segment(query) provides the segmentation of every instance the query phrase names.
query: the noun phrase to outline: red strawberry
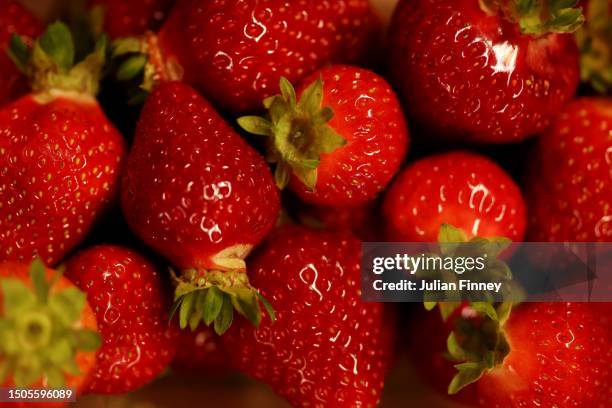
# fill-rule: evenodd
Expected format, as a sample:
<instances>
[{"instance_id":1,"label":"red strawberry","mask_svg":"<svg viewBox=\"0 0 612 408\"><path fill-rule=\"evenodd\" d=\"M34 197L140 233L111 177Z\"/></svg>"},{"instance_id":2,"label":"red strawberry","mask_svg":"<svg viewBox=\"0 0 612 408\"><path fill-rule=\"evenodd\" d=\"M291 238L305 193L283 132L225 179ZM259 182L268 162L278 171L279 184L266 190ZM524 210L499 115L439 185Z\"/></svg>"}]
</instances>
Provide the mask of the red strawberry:
<instances>
[{"instance_id":1,"label":"red strawberry","mask_svg":"<svg viewBox=\"0 0 612 408\"><path fill-rule=\"evenodd\" d=\"M20 63L33 77L33 93L25 96L0 110L0 260L29 260L38 255L48 264L56 263L84 238L91 226L115 196L119 173L125 147L121 136L107 119L93 96L97 88L97 79L103 63L104 47L100 46L86 59L73 67L72 38L65 25L56 22L33 47L37 58L32 58L24 44L20 43L13 48L15 55L20 55Z\"/></svg>"},{"instance_id":2,"label":"red strawberry","mask_svg":"<svg viewBox=\"0 0 612 408\"><path fill-rule=\"evenodd\" d=\"M251 277L253 282L269 300L276 311L276 320L273 324L266 318L258 329L242 322L231 327L222 340L235 366L247 374L268 384L294 407L376 407L380 398L387 367L387 358L390 352L390 340L384 329L383 303L365 303L360 300L360 242L348 234L309 230L302 227L288 226L277 231L251 260Z\"/></svg>"},{"instance_id":3,"label":"red strawberry","mask_svg":"<svg viewBox=\"0 0 612 408\"><path fill-rule=\"evenodd\" d=\"M161 24L166 15L175 2L175 0L147 0L135 2L131 2L123 0L89 0L88 5L91 10L98 12L103 20L103 29L113 39L123 37L142 34L149 30L158 28Z\"/></svg>"},{"instance_id":4,"label":"red strawberry","mask_svg":"<svg viewBox=\"0 0 612 408\"><path fill-rule=\"evenodd\" d=\"M173 370L193 376L195 374L217 376L221 373L229 371L227 363L228 359L228 355L221 345L220 337L210 328L206 326L200 326L194 331L187 329L181 330L179 336L177 344L177 353L171 365Z\"/></svg>"},{"instance_id":5,"label":"red strawberry","mask_svg":"<svg viewBox=\"0 0 612 408\"><path fill-rule=\"evenodd\" d=\"M30 265L13 262L0 263L0 365L2 369L0 373L0 385L24 388L31 387L72 388L79 394L87 382L95 363L95 351L101 342L97 333L96 318L83 293L57 271L46 269L40 261L36 260Z\"/></svg>"},{"instance_id":6,"label":"red strawberry","mask_svg":"<svg viewBox=\"0 0 612 408\"><path fill-rule=\"evenodd\" d=\"M0 9L3 11L0 14L0 106L26 93L28 89L26 79L19 71L11 61L4 49L9 45L11 36L15 33L19 34L24 42L31 44L33 38L36 38L42 31L42 25L30 12L25 9L17 2L10 0L0 0Z\"/></svg>"},{"instance_id":7,"label":"red strawberry","mask_svg":"<svg viewBox=\"0 0 612 408\"><path fill-rule=\"evenodd\" d=\"M612 378L610 353L612 342L596 319L587 303L555 303L535 303L523 304L513 310L507 322L501 326L501 332L509 349L504 351L493 367L485 369L484 374L476 383L478 397L481 407L519 408L529 404L552 407L582 407L599 408L608 407L612 401Z\"/></svg>"},{"instance_id":8,"label":"red strawberry","mask_svg":"<svg viewBox=\"0 0 612 408\"><path fill-rule=\"evenodd\" d=\"M279 196L271 175L262 157L241 138L216 112L209 103L188 86L178 82L162 83L149 97L141 115L122 186L122 204L124 214L131 228L138 236L183 271L176 294L177 300L181 305L180 318L182 328L191 318L190 325L195 328L201 319L208 324L214 320L216 331L223 332L231 323L232 305L256 325L261 317L256 291L249 285L244 259L253 247L263 239L274 225L279 215ZM212 305L203 317L203 307L208 301Z\"/></svg>"},{"instance_id":9,"label":"red strawberry","mask_svg":"<svg viewBox=\"0 0 612 408\"><path fill-rule=\"evenodd\" d=\"M464 307L449 318L453 333L447 342L449 360L441 371L445 372L452 364L460 363L457 367L459 371L448 387L451 394L461 389L460 396L476 398L480 406L496 408L517 408L531 405L535 406L567 408L572 407L608 407L612 399L611 342L602 325L597 322L591 305L580 303L526 303L514 308L510 314L500 313L497 320L475 314L473 309ZM429 354L428 349L420 351L425 355Z\"/></svg>"},{"instance_id":10,"label":"red strawberry","mask_svg":"<svg viewBox=\"0 0 612 408\"><path fill-rule=\"evenodd\" d=\"M162 280L154 265L132 250L114 246L98 246L83 251L68 261L66 268L66 276L80 288L87 293L87 297L98 319L98 327L103 339L103 344L97 353L97 362L86 392L100 394L114 394L132 391L150 382L168 366L176 351L177 331L169 326L167 295Z\"/></svg>"},{"instance_id":11,"label":"red strawberry","mask_svg":"<svg viewBox=\"0 0 612 408\"><path fill-rule=\"evenodd\" d=\"M469 237L479 236L484 237L502 236L514 241L520 241L524 236L526 220L525 207L522 195L517 185L500 167L485 157L465 151L456 151L427 157L415 162L400 174L386 194L383 205L383 214L385 218L388 236L390 240L413 242L419 241L436 242L440 228L444 224L449 224L465 231Z\"/></svg>"},{"instance_id":12,"label":"red strawberry","mask_svg":"<svg viewBox=\"0 0 612 408\"><path fill-rule=\"evenodd\" d=\"M222 109L237 113L259 110L263 99L274 94L279 80L283 75L295 83L330 61L349 62L357 60L366 52L375 27L374 18L367 0L319 2L310 0L297 2L281 0L229 0L223 1L187 0L178 3L160 30L157 38L148 37L141 50L148 54L154 70L148 70L148 83L167 78L184 80L201 91L213 102ZM118 49L136 51L133 47L124 47L134 41L129 41ZM136 61L145 62L138 55Z\"/></svg>"},{"instance_id":13,"label":"red strawberry","mask_svg":"<svg viewBox=\"0 0 612 408\"><path fill-rule=\"evenodd\" d=\"M527 179L527 196L530 214L529 223L529 239L539 241L612 241L612 102L603 98L582 98L574 101L563 110L549 129L540 139L530 167Z\"/></svg>"},{"instance_id":14,"label":"red strawberry","mask_svg":"<svg viewBox=\"0 0 612 408\"><path fill-rule=\"evenodd\" d=\"M371 201L384 189L398 169L406 154L409 138L403 114L393 91L383 78L368 70L347 66L338 65L323 68L306 79L296 94L289 82L283 78L280 84L281 94L264 102L269 111L267 118L252 116L240 118L239 123L243 128L252 133L269 136L269 159L277 164L275 176L280 189L289 183L291 189L304 201L318 205L335 206L355 206Z\"/></svg>"},{"instance_id":15,"label":"red strawberry","mask_svg":"<svg viewBox=\"0 0 612 408\"><path fill-rule=\"evenodd\" d=\"M411 117L426 129L449 139L466 140L482 143L498 143L518 141L545 129L558 110L573 96L579 79L578 52L574 39L570 34L561 34L577 29L582 21L581 9L571 9L572 1L545 1L495 0L478 1L470 0L402 0L395 12L390 35L391 63L392 75L403 97Z\"/></svg>"}]
</instances>

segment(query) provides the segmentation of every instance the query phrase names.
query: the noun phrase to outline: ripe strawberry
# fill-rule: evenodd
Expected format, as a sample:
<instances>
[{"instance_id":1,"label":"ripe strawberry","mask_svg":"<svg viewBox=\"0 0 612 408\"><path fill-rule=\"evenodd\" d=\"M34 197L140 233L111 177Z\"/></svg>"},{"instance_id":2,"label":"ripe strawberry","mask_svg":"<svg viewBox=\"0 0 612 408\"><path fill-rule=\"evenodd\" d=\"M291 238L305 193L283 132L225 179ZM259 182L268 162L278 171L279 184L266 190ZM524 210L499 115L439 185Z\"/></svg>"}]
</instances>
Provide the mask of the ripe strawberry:
<instances>
[{"instance_id":1,"label":"ripe strawberry","mask_svg":"<svg viewBox=\"0 0 612 408\"><path fill-rule=\"evenodd\" d=\"M9 56L4 50L10 43L11 36L15 33L19 34L24 42L30 44L32 43L32 39L37 37L42 31L42 24L30 13L18 3L12 0L0 0L0 9L3 10L0 16L0 106L15 99L20 96L26 93L28 89L26 79L10 60Z\"/></svg>"},{"instance_id":2,"label":"ripe strawberry","mask_svg":"<svg viewBox=\"0 0 612 408\"><path fill-rule=\"evenodd\" d=\"M71 35L63 23L52 24L34 46L33 55L15 36L12 51L22 68L32 76L34 92L0 109L0 260L28 260L39 255L47 264L54 264L82 240L94 222L115 196L119 172L125 148L121 136L107 119L93 96L96 92L98 77L103 63L104 47L99 44L95 52L73 67L74 54Z\"/></svg>"},{"instance_id":3,"label":"ripe strawberry","mask_svg":"<svg viewBox=\"0 0 612 408\"><path fill-rule=\"evenodd\" d=\"M194 331L187 329L181 330L177 342L177 352L172 362L171 367L175 371L189 375L213 375L217 376L221 373L228 372L228 355L221 345L220 337L210 327L204 326L200 326Z\"/></svg>"},{"instance_id":4,"label":"ripe strawberry","mask_svg":"<svg viewBox=\"0 0 612 408\"><path fill-rule=\"evenodd\" d=\"M148 84L165 79L183 80L198 89L220 108L235 113L259 111L263 99L274 94L281 75L295 83L329 62L352 62L358 60L367 51L376 24L367 0L319 2L314 1L288 2L284 0L229 0L223 1L187 0L178 3L156 36L148 36L140 46L132 40L125 41L117 50L128 51L141 51L149 55L150 68L145 69ZM145 60L136 54L135 59L126 61L125 68L136 65L142 69Z\"/></svg>"},{"instance_id":5,"label":"ripe strawberry","mask_svg":"<svg viewBox=\"0 0 612 408\"><path fill-rule=\"evenodd\" d=\"M98 13L103 23L103 30L113 39L117 38L143 34L148 30L153 30L158 28L175 2L175 0L147 0L136 2L129 2L122 0L88 0L88 6L94 13Z\"/></svg>"},{"instance_id":6,"label":"ripe strawberry","mask_svg":"<svg viewBox=\"0 0 612 408\"><path fill-rule=\"evenodd\" d=\"M589 305L581 303L525 303L514 309L506 322L502 321L498 331L493 335L500 336L497 341L498 347L492 350L495 354L493 364L474 361L473 357L467 359L472 364L459 366L459 376L454 379L449 388L450 393L462 385L475 381L479 403L484 407L518 408L529 404L553 407L607 407L612 401L612 379L610 351L612 342L596 319ZM455 357L462 352L460 343L467 344L460 331L456 331L458 347L448 348ZM489 322L486 318L484 323L479 324L481 333L485 333ZM477 377L479 371L483 374L481 378ZM471 349L462 350L469 353ZM477 342L476 346L484 345Z\"/></svg>"},{"instance_id":7,"label":"ripe strawberry","mask_svg":"<svg viewBox=\"0 0 612 408\"><path fill-rule=\"evenodd\" d=\"M391 72L412 118L431 133L450 139L483 143L501 143L518 141L545 129L558 110L574 95L579 79L579 57L577 47L571 34L565 34L578 28L583 20L580 10L571 8L573 1L471 0L402 0L395 12L390 35Z\"/></svg>"},{"instance_id":8,"label":"ripe strawberry","mask_svg":"<svg viewBox=\"0 0 612 408\"><path fill-rule=\"evenodd\" d=\"M469 237L479 236L484 237L502 236L514 241L520 241L524 236L526 220L525 207L522 195L517 185L499 166L483 156L465 151L453 151L424 158L412 164L398 176L386 194L383 204L383 215L386 221L388 239L399 241L415 241L436 242L440 228L443 224L449 224L465 231Z\"/></svg>"},{"instance_id":9,"label":"ripe strawberry","mask_svg":"<svg viewBox=\"0 0 612 408\"><path fill-rule=\"evenodd\" d=\"M177 305L181 306L179 316L182 329L189 323L194 329L201 319L209 324L214 320L216 332L224 332L231 323L232 306L256 325L261 318L257 292L249 285L244 259L255 245L263 239L274 225L279 215L279 196L271 175L262 157L241 138L216 112L209 103L188 86L179 82L168 82L160 85L149 97L141 115L122 185L122 202L123 212L132 230L149 245L162 254L183 272L176 292ZM204 305L210 305L203 316Z\"/></svg>"},{"instance_id":10,"label":"ripe strawberry","mask_svg":"<svg viewBox=\"0 0 612 408\"><path fill-rule=\"evenodd\" d=\"M97 353L97 363L86 391L90 393L103 394L113 394L129 392L141 387L154 379L168 366L176 351L177 331L169 326L167 294L161 278L154 265L134 251L120 247L104 245L90 248L81 252L69 260L66 266L66 276L87 294L87 298L98 319L98 327L103 339L103 344Z\"/></svg>"},{"instance_id":11,"label":"ripe strawberry","mask_svg":"<svg viewBox=\"0 0 612 408\"><path fill-rule=\"evenodd\" d=\"M271 137L268 141L270 162L277 163L275 176L278 186L282 188L289 183L290 188L304 201L318 205L335 206L355 206L371 201L384 189L398 169L406 154L409 138L404 117L394 92L384 79L369 70L349 66L337 65L321 69L306 79L296 94L290 83L283 77L280 84L281 94L263 102L270 111L266 118L251 116L239 118L239 124L248 132Z\"/></svg>"},{"instance_id":12,"label":"ripe strawberry","mask_svg":"<svg viewBox=\"0 0 612 408\"><path fill-rule=\"evenodd\" d=\"M388 363L387 357L390 352L390 340L384 329L383 303L365 303L360 300L360 242L348 234L309 230L303 227L289 226L276 231L251 260L251 280L270 301L276 312L276 321L264 320L258 329L241 322L233 325L222 339L234 365L247 374L268 384L294 407L375 407L380 398Z\"/></svg>"},{"instance_id":13,"label":"ripe strawberry","mask_svg":"<svg viewBox=\"0 0 612 408\"><path fill-rule=\"evenodd\" d=\"M560 114L549 129L540 139L528 172L526 195L529 206L529 239L537 241L612 241L612 102L603 98L581 98L570 103Z\"/></svg>"},{"instance_id":14,"label":"ripe strawberry","mask_svg":"<svg viewBox=\"0 0 612 408\"><path fill-rule=\"evenodd\" d=\"M512 309L511 313L501 313L502 307L497 308L498 318L494 319L481 315L469 306L463 305L450 315L445 325L447 335L452 332L447 341L448 349L445 359L441 357L441 353L423 345L419 359L424 363L438 361L439 373L447 373L453 363L459 371L448 387L450 395L460 390L458 395L464 401L470 401L484 407L502 408L517 408L531 405L562 408L577 407L607 407L612 399L611 383L612 343L603 326L598 322L590 304L561 302L557 303L524 303ZM438 327L439 323L431 323L420 328ZM432 319L439 321L439 316L431 315Z\"/></svg>"},{"instance_id":15,"label":"ripe strawberry","mask_svg":"<svg viewBox=\"0 0 612 408\"><path fill-rule=\"evenodd\" d=\"M0 368L0 385L24 388L31 387L72 388L79 394L87 382L95 363L95 352L100 343L100 338L96 331L96 318L89 305L84 294L57 271L46 269L40 260L34 260L31 265L13 262L0 263Z\"/></svg>"}]
</instances>

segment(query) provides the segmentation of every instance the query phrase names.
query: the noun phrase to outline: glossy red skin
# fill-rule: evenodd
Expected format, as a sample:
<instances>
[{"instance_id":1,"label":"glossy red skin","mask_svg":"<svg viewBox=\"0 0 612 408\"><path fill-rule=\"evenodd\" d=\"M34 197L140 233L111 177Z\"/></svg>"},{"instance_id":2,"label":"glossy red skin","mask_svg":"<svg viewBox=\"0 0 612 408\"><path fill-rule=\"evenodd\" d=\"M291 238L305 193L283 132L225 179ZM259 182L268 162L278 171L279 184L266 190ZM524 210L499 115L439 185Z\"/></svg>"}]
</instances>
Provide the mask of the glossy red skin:
<instances>
[{"instance_id":1,"label":"glossy red skin","mask_svg":"<svg viewBox=\"0 0 612 408\"><path fill-rule=\"evenodd\" d=\"M612 200L612 102L603 98L580 98L567 105L550 127L540 138L526 179L529 210L529 220L528 239L535 241L565 241L608 242L612 241L612 214L609 207ZM612 333L612 303L600 303L592 305L609 333Z\"/></svg>"},{"instance_id":2,"label":"glossy red skin","mask_svg":"<svg viewBox=\"0 0 612 408\"><path fill-rule=\"evenodd\" d=\"M458 141L468 141L480 143L499 143L520 141L545 129L559 109L574 95L579 79L579 58L577 46L571 34L550 34L537 38L519 33L517 25L498 16L489 16L480 9L478 0L402 0L395 12L390 33L391 72L398 89L412 118L431 134Z\"/></svg>"},{"instance_id":3,"label":"glossy red skin","mask_svg":"<svg viewBox=\"0 0 612 408\"><path fill-rule=\"evenodd\" d=\"M414 242L437 242L441 224L448 224L464 230L469 237L477 236L484 237L503 236L515 241L522 241L525 232L526 216L525 204L520 189L506 172L486 157L465 151L454 151L424 158L412 164L398 176L386 194L383 204L383 215L385 219L388 239L397 241Z\"/></svg>"},{"instance_id":4,"label":"glossy red skin","mask_svg":"<svg viewBox=\"0 0 612 408\"><path fill-rule=\"evenodd\" d=\"M526 303L514 309L505 329L511 349L510 353L504 360L502 366L488 373L476 383L478 391L480 406L490 408L522 408L531 404L535 406L567 408L571 407L598 408L609 407L612 400L612 360L611 356L612 342L601 325L596 323L592 305L579 303L560 303Z\"/></svg>"},{"instance_id":5,"label":"glossy red skin","mask_svg":"<svg viewBox=\"0 0 612 408\"><path fill-rule=\"evenodd\" d=\"M262 100L277 93L279 81L282 75L294 84L327 63L357 61L368 49L376 25L367 0L359 0L323 2L312 0L287 1L282 0L187 0L177 5L159 32L160 47L167 60L175 59L184 70L184 80L198 89L220 108L235 113L257 112L263 109Z\"/></svg>"},{"instance_id":6,"label":"glossy red skin","mask_svg":"<svg viewBox=\"0 0 612 408\"><path fill-rule=\"evenodd\" d=\"M29 90L26 78L20 72L7 54L5 50L13 33L18 33L26 43L31 45L33 39L38 37L42 33L43 27L41 23L28 11L15 1L7 0L0 0L0 36L0 106L16 99L26 93Z\"/></svg>"},{"instance_id":7,"label":"glossy red skin","mask_svg":"<svg viewBox=\"0 0 612 408\"><path fill-rule=\"evenodd\" d=\"M346 140L347 144L328 154L322 154L318 170L317 182L314 191L310 191L298 178L292 175L289 187L304 201L314 204L338 207L347 206L356 206L373 200L387 185L399 168L407 152L409 141L409 134L402 110L393 90L384 79L371 71L349 66L336 65L324 68L305 79L297 95L302 95L304 89L319 78L323 80L323 99L322 106L329 106L334 112L334 117L327 123Z\"/></svg>"},{"instance_id":8,"label":"glossy red skin","mask_svg":"<svg viewBox=\"0 0 612 408\"><path fill-rule=\"evenodd\" d=\"M220 338L211 327L201 324L195 331L191 331L189 328L180 330L177 342L177 352L171 364L172 369L176 372L192 375L215 376L225 372L230 372L227 353L223 347Z\"/></svg>"},{"instance_id":9,"label":"glossy red skin","mask_svg":"<svg viewBox=\"0 0 612 408\"><path fill-rule=\"evenodd\" d=\"M170 296L159 273L153 264L134 251L116 246L105 245L90 248L81 252L69 260L66 266L66 277L87 293L88 300L98 320L98 327L104 343L97 352L97 361L86 392L98 394L115 394L129 392L141 387L154 379L169 365L176 351L178 333L175 327L168 325L168 315Z\"/></svg>"},{"instance_id":10,"label":"glossy red skin","mask_svg":"<svg viewBox=\"0 0 612 408\"><path fill-rule=\"evenodd\" d=\"M595 303L593 306L596 312L597 316L599 316L601 322L607 329L608 334L612 337L612 302L604 302L602 303ZM612 353L612 349L610 352Z\"/></svg>"},{"instance_id":11,"label":"glossy red skin","mask_svg":"<svg viewBox=\"0 0 612 408\"><path fill-rule=\"evenodd\" d=\"M105 116L95 99L77 100L68 95L58 96L45 103L39 103L31 93L0 109L0 260L29 260L39 255L48 266L57 263L86 236L93 224L117 196L119 177L125 153L125 145L122 137Z\"/></svg>"},{"instance_id":12,"label":"glossy red skin","mask_svg":"<svg viewBox=\"0 0 612 408\"><path fill-rule=\"evenodd\" d=\"M158 28L176 0L142 0L138 1L112 0L89 0L88 5L90 9L101 5L104 9L104 29L111 39L139 35L144 33L148 30L153 30Z\"/></svg>"},{"instance_id":13,"label":"glossy red skin","mask_svg":"<svg viewBox=\"0 0 612 408\"><path fill-rule=\"evenodd\" d=\"M255 245L264 238L274 225L279 215L279 195L268 167L263 158L238 135L218 114L211 105L187 85L177 82L168 82L160 85L149 97L141 115L122 184L122 205L124 214L131 228L138 236L180 268L225 269L211 258L220 252L236 245Z\"/></svg>"},{"instance_id":14,"label":"glossy red skin","mask_svg":"<svg viewBox=\"0 0 612 408\"><path fill-rule=\"evenodd\" d=\"M376 407L380 398L387 369L390 346L389 336L384 327L384 304L361 302L359 293L360 281L359 262L360 242L348 234L309 230L303 227L290 226L277 230L250 261L250 280L270 302L276 312L276 321L271 324L267 314L258 330L241 319L235 322L222 339L234 366L252 377L268 384L294 407Z\"/></svg>"},{"instance_id":15,"label":"glossy red skin","mask_svg":"<svg viewBox=\"0 0 612 408\"><path fill-rule=\"evenodd\" d=\"M612 396L610 391L612 352L610 336L606 337L606 327L596 320L598 304L574 303L526 303L514 308L504 330L512 349L501 366L486 374L479 380L463 389L452 398L470 405L497 408L519 408L539 405L531 401L537 401L541 407L604 407ZM459 308L444 324L437 311L419 313L413 321L413 331L428 333L427 337L411 336L411 355L419 372L428 379L436 390L445 394L448 384L456 372L451 361L445 357L446 339L455 326L454 321L461 316L478 328L478 320L469 307ZM571 338L570 331L574 338L569 345L565 345Z\"/></svg>"},{"instance_id":16,"label":"glossy red skin","mask_svg":"<svg viewBox=\"0 0 612 408\"><path fill-rule=\"evenodd\" d=\"M530 212L529 221L529 239L536 241L570 241L607 242L612 241L612 210L610 206L612 202L612 102L603 98L581 98L574 101L563 110L549 129L539 140L536 150L532 158L526 181L527 186L526 193Z\"/></svg>"}]
</instances>

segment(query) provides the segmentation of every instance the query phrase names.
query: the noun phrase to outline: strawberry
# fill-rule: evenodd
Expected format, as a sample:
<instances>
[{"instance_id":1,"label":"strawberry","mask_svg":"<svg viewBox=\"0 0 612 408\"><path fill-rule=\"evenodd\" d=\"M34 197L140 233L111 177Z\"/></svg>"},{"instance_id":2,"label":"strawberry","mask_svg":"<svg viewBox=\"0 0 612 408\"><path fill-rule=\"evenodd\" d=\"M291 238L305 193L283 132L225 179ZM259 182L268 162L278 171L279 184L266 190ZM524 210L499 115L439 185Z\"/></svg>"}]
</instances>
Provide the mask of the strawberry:
<instances>
[{"instance_id":1,"label":"strawberry","mask_svg":"<svg viewBox=\"0 0 612 408\"><path fill-rule=\"evenodd\" d=\"M98 327L103 339L102 347L97 351L97 363L86 391L90 393L103 394L113 394L129 392L141 387L154 379L168 366L176 351L177 331L169 326L167 294L161 278L154 265L134 251L122 247L103 245L84 250L69 260L66 265L66 277L87 293L87 298L98 320Z\"/></svg>"},{"instance_id":2,"label":"strawberry","mask_svg":"<svg viewBox=\"0 0 612 408\"><path fill-rule=\"evenodd\" d=\"M175 2L175 0L147 0L136 2L129 2L122 0L88 0L88 8L94 13L95 18L100 18L99 23L103 23L103 30L113 39L130 36L143 34L148 30L153 30L159 28L163 20Z\"/></svg>"},{"instance_id":3,"label":"strawberry","mask_svg":"<svg viewBox=\"0 0 612 408\"><path fill-rule=\"evenodd\" d=\"M10 0L0 0L0 9L4 11L0 15L0 106L15 99L20 96L26 93L28 88L26 79L10 60L9 56L4 50L9 45L11 36L15 33L20 35L23 42L30 44L32 43L32 39L38 37L43 31L42 25L30 12L25 9L17 2Z\"/></svg>"},{"instance_id":4,"label":"strawberry","mask_svg":"<svg viewBox=\"0 0 612 408\"><path fill-rule=\"evenodd\" d=\"M529 167L526 182L526 195L529 207L529 239L537 241L612 241L612 102L603 98L581 98L570 103L558 116L551 127L540 138Z\"/></svg>"},{"instance_id":5,"label":"strawberry","mask_svg":"<svg viewBox=\"0 0 612 408\"><path fill-rule=\"evenodd\" d=\"M368 70L349 66L337 65L321 69L305 79L297 94L289 82L283 77L280 84L281 94L263 102L270 111L266 118L251 116L239 118L239 124L250 133L268 136L269 160L277 164L275 175L278 187L282 188L289 183L290 188L303 200L312 204L330 206L356 206L373 200L385 187L398 169L406 154L409 140L408 132L401 108L393 91L383 78Z\"/></svg>"},{"instance_id":6,"label":"strawberry","mask_svg":"<svg viewBox=\"0 0 612 408\"><path fill-rule=\"evenodd\" d=\"M610 207L612 200L612 102L604 98L588 97L574 100L562 111L549 129L540 137L528 170L526 180L526 194L529 211L528 230L528 238L535 241L588 242L612 242L612 213ZM612 311L612 303L594 304L603 325L607 328L608 333L612 333L612 321L609 316ZM606 270L604 265L602 271Z\"/></svg>"},{"instance_id":7,"label":"strawberry","mask_svg":"<svg viewBox=\"0 0 612 408\"><path fill-rule=\"evenodd\" d=\"M212 328L205 326L199 326L194 332L189 329L181 330L177 342L177 352L171 364L172 369L177 372L192 376L195 374L204 375L213 375L217 376L222 373L229 372L227 363L228 359L228 355L221 345L220 337L216 334Z\"/></svg>"},{"instance_id":8,"label":"strawberry","mask_svg":"<svg viewBox=\"0 0 612 408\"><path fill-rule=\"evenodd\" d=\"M310 230L303 227L289 226L276 231L251 260L250 278L277 311L274 324L266 317L258 329L239 321L221 338L234 366L252 377L268 384L294 407L376 407L380 398L387 369L390 350L389 337L384 326L383 303L365 303L360 300L360 242L348 234Z\"/></svg>"},{"instance_id":9,"label":"strawberry","mask_svg":"<svg viewBox=\"0 0 612 408\"><path fill-rule=\"evenodd\" d=\"M125 217L132 230L145 242L173 263L181 272L176 293L181 328L189 325L194 329L202 319L208 324L214 321L216 332L223 333L231 323L233 306L256 325L261 318L257 291L249 285L244 259L254 246L262 240L274 225L279 215L279 194L263 158L240 137L216 112L209 103L188 86L179 82L168 82L160 85L149 97L141 115L122 184L122 206ZM207 313L203 316L204 306Z\"/></svg>"},{"instance_id":10,"label":"strawberry","mask_svg":"<svg viewBox=\"0 0 612 408\"><path fill-rule=\"evenodd\" d=\"M395 12L390 33L391 73L412 119L429 132L447 139L483 143L499 143L520 141L545 129L558 110L574 96L579 78L579 53L571 32L579 27L583 19L579 8L571 8L573 1L473 0L402 0Z\"/></svg>"},{"instance_id":11,"label":"strawberry","mask_svg":"<svg viewBox=\"0 0 612 408\"><path fill-rule=\"evenodd\" d=\"M315 1L288 2L284 0L231 0L227 1L187 0L178 3L156 36L150 34L141 42L130 39L120 42L116 50L118 54L141 51L148 55L149 66L145 69L145 83L150 87L153 83L166 79L183 80L195 87L222 109L234 113L259 111L263 99L274 94L281 75L293 82L298 81L331 61L350 62L358 60L368 49L375 27L375 21L367 0L319 2ZM133 77L141 71L147 59L140 55L132 55L118 72L131 71Z\"/></svg>"},{"instance_id":12,"label":"strawberry","mask_svg":"<svg viewBox=\"0 0 612 408\"><path fill-rule=\"evenodd\" d=\"M524 236L526 220L526 210L521 192L516 184L504 170L488 159L477 154L465 151L454 151L423 158L413 163L399 175L387 192L383 204L383 215L386 221L387 234L389 239L397 241L420 242L436 242L442 224L449 224L465 231L468 237L490 237L503 236L513 241L520 241Z\"/></svg>"},{"instance_id":13,"label":"strawberry","mask_svg":"<svg viewBox=\"0 0 612 408\"><path fill-rule=\"evenodd\" d=\"M57 271L46 269L40 260L35 260L30 265L14 262L5 262L0 265L0 368L0 385L21 388L33 387L72 388L79 394L87 383L95 362L95 352L100 343L95 315L87 302L85 294Z\"/></svg>"},{"instance_id":14,"label":"strawberry","mask_svg":"<svg viewBox=\"0 0 612 408\"><path fill-rule=\"evenodd\" d=\"M525 303L516 307L508 314L509 306L498 307L495 319L484 317L477 319L460 317L455 319L455 329L447 342L449 355L460 364L456 365L458 372L449 385L449 393L454 393L466 386L474 388L480 406L498 408L516 408L530 405L546 407L608 407L612 401L611 342L587 303Z\"/></svg>"},{"instance_id":15,"label":"strawberry","mask_svg":"<svg viewBox=\"0 0 612 408\"><path fill-rule=\"evenodd\" d=\"M0 260L29 260L38 255L48 264L55 264L84 238L91 226L116 195L119 173L125 149L123 139L107 119L93 96L97 89L97 83L104 57L104 48L101 40L93 54L74 66L74 49L71 35L65 25L57 23L50 26L46 32L36 43L32 51L17 37L13 37L12 55L23 70L32 76L33 92L0 109Z\"/></svg>"}]
</instances>

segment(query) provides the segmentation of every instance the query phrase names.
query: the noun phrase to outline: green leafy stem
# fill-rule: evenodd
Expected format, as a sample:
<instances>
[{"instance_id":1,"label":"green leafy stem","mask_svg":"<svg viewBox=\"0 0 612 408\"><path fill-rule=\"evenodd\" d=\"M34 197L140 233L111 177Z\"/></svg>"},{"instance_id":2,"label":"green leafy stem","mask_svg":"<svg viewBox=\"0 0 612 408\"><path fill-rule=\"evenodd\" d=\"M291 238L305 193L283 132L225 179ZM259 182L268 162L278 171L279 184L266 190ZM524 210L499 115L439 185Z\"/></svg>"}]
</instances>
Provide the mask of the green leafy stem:
<instances>
[{"instance_id":1,"label":"green leafy stem","mask_svg":"<svg viewBox=\"0 0 612 408\"><path fill-rule=\"evenodd\" d=\"M180 328L190 327L194 331L202 321L206 325L213 325L215 332L220 335L226 332L233 322L234 309L256 327L260 325L262 319L261 302L273 323L276 317L273 309L269 302L254 288L250 284L245 271L198 271L194 269L186 270L179 278L173 273L174 278L177 284L175 292L175 301L170 314L171 318L178 312Z\"/></svg>"}]
</instances>

